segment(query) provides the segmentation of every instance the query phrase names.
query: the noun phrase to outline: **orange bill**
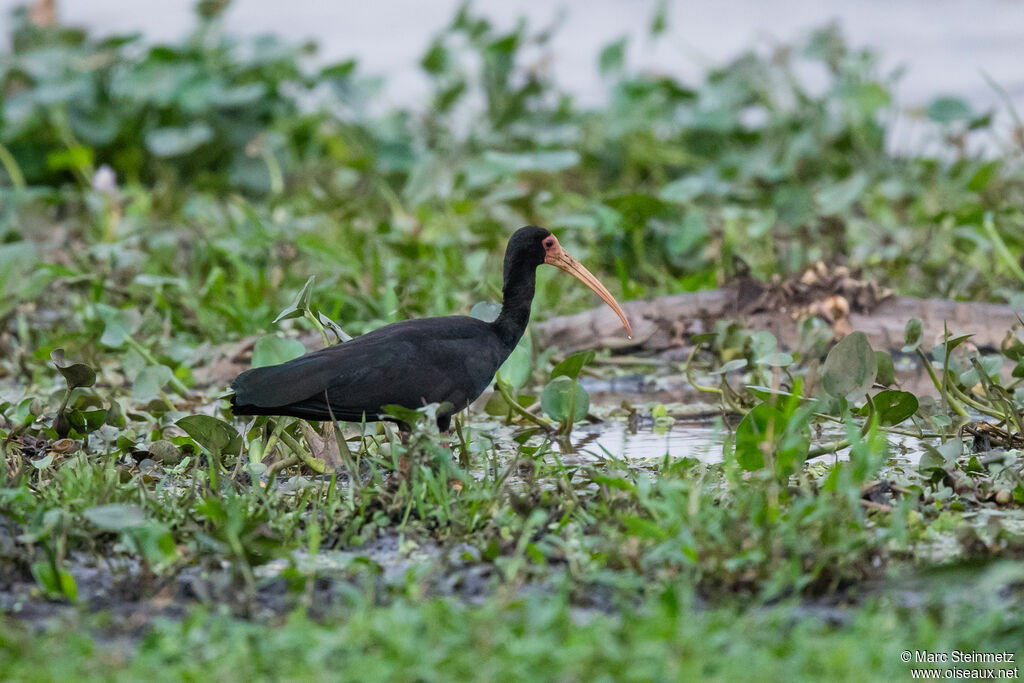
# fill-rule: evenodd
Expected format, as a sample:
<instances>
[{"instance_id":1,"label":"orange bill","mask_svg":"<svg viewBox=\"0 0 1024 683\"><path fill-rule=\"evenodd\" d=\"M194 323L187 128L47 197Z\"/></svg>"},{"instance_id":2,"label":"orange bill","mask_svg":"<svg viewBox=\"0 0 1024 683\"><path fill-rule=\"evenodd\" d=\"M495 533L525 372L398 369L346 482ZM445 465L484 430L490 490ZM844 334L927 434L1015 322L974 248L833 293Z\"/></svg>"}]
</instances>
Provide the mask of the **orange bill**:
<instances>
[{"instance_id":1,"label":"orange bill","mask_svg":"<svg viewBox=\"0 0 1024 683\"><path fill-rule=\"evenodd\" d=\"M618 315L627 331L627 336L632 339L631 327L622 308L603 284L588 270L573 257L566 252L557 241L546 251L545 263L552 265L570 274L591 288Z\"/></svg>"}]
</instances>

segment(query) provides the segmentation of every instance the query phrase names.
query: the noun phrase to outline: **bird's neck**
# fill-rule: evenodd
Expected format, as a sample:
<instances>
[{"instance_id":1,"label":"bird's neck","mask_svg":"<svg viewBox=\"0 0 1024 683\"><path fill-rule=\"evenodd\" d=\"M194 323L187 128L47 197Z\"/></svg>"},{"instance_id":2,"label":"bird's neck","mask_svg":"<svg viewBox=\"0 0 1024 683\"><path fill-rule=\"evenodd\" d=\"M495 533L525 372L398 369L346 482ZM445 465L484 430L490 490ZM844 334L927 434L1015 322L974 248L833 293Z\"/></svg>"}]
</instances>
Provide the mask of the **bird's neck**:
<instances>
[{"instance_id":1,"label":"bird's neck","mask_svg":"<svg viewBox=\"0 0 1024 683\"><path fill-rule=\"evenodd\" d=\"M492 323L502 342L509 352L515 347L524 333L529 321L531 306L535 291L536 269L531 267L518 269L510 273L506 272L503 290L503 303L501 311L497 319Z\"/></svg>"}]
</instances>

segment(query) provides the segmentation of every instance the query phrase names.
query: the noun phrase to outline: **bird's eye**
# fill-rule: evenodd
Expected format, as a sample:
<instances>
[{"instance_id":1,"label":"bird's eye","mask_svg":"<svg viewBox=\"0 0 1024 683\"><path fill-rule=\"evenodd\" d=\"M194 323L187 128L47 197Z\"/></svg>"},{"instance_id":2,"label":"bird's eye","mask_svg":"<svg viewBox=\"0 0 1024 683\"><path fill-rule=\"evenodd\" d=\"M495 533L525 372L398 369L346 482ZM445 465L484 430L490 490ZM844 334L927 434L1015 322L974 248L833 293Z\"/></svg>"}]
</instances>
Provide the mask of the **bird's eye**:
<instances>
[{"instance_id":1,"label":"bird's eye","mask_svg":"<svg viewBox=\"0 0 1024 683\"><path fill-rule=\"evenodd\" d=\"M553 239L549 237L549 238L545 239L543 243L544 247L548 249L552 247L554 243Z\"/></svg>"}]
</instances>

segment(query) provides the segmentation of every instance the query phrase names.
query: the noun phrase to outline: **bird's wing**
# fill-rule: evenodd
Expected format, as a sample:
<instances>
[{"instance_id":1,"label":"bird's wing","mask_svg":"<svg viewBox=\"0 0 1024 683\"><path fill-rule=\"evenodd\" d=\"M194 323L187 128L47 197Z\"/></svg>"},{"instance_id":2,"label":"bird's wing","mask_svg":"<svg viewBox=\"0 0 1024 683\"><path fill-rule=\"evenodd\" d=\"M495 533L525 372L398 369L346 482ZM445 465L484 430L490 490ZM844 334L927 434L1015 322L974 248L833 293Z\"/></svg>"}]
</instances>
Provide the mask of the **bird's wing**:
<instances>
[{"instance_id":1,"label":"bird's wing","mask_svg":"<svg viewBox=\"0 0 1024 683\"><path fill-rule=\"evenodd\" d=\"M301 405L317 412L325 411L327 400L337 417L376 413L382 405L396 404L414 408L427 403L450 401L459 409L479 395L491 380L504 355L492 345L482 342L491 333L484 323L470 318L443 318L412 321L391 325L345 343L320 350L280 365L253 369L241 374L232 385L236 393L236 404L268 408Z\"/></svg>"}]
</instances>

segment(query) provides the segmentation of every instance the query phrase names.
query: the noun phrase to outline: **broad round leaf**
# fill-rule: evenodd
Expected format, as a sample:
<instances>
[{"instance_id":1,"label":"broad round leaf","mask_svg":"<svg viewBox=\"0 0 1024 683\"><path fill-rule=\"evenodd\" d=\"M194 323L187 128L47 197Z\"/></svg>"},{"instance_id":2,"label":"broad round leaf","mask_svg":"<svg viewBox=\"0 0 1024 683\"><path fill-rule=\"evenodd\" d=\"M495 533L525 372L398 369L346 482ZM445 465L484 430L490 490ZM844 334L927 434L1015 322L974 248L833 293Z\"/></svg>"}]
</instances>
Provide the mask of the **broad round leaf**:
<instances>
[{"instance_id":1,"label":"broad round leaf","mask_svg":"<svg viewBox=\"0 0 1024 683\"><path fill-rule=\"evenodd\" d=\"M501 311L501 305L491 301L482 301L475 304L470 311L470 316L486 322L492 322L496 320Z\"/></svg>"},{"instance_id":2,"label":"broad round leaf","mask_svg":"<svg viewBox=\"0 0 1024 683\"><path fill-rule=\"evenodd\" d=\"M757 364L762 365L766 365L770 367L786 367L794 363L794 359L791 353L785 352L773 352L757 360Z\"/></svg>"},{"instance_id":3,"label":"broad round leaf","mask_svg":"<svg viewBox=\"0 0 1024 683\"><path fill-rule=\"evenodd\" d=\"M84 364L76 363L69 365L65 365L64 353L63 349L56 349L51 354L51 360L60 373L64 376L69 390L79 387L92 387L96 380L96 373L92 368Z\"/></svg>"},{"instance_id":4,"label":"broad round leaf","mask_svg":"<svg viewBox=\"0 0 1024 683\"><path fill-rule=\"evenodd\" d=\"M252 358L252 367L255 368L281 364L305 354L306 350L302 343L295 339L286 338L276 335L265 335L255 342Z\"/></svg>"},{"instance_id":5,"label":"broad round leaf","mask_svg":"<svg viewBox=\"0 0 1024 683\"><path fill-rule=\"evenodd\" d=\"M532 357L530 347L524 338L515 348L499 370L502 380L516 389L524 386L529 380L532 370Z\"/></svg>"},{"instance_id":6,"label":"broad round leaf","mask_svg":"<svg viewBox=\"0 0 1024 683\"><path fill-rule=\"evenodd\" d=\"M576 381L566 376L560 376L550 381L544 389L541 398L541 406L543 410L551 419L562 422L570 418L570 410L572 423L584 418L589 411L589 395Z\"/></svg>"},{"instance_id":7,"label":"broad round leaf","mask_svg":"<svg viewBox=\"0 0 1024 683\"><path fill-rule=\"evenodd\" d=\"M214 135L212 129L204 123L195 123L182 127L166 127L152 130L146 134L145 139L146 148L157 157L172 157L186 154L195 150L213 139Z\"/></svg>"},{"instance_id":8,"label":"broad round leaf","mask_svg":"<svg viewBox=\"0 0 1024 683\"><path fill-rule=\"evenodd\" d=\"M915 317L909 320L906 325L904 335L904 346L902 349L903 352L910 352L915 350L921 342L923 330L923 324L921 318Z\"/></svg>"},{"instance_id":9,"label":"broad round leaf","mask_svg":"<svg viewBox=\"0 0 1024 683\"><path fill-rule=\"evenodd\" d=\"M241 447L241 438L233 426L219 419L204 415L191 415L180 419L175 423L181 428L198 444L209 452L219 454L225 452L235 453Z\"/></svg>"},{"instance_id":10,"label":"broad round leaf","mask_svg":"<svg viewBox=\"0 0 1024 683\"><path fill-rule=\"evenodd\" d=\"M825 392L836 398L843 398L855 394L865 394L874 383L877 373L877 361L866 335L862 332L854 332L841 340L829 353L824 364L822 386Z\"/></svg>"},{"instance_id":11,"label":"broad round leaf","mask_svg":"<svg viewBox=\"0 0 1024 683\"><path fill-rule=\"evenodd\" d=\"M147 402L159 397L164 387L173 380L174 375L171 369L163 365L157 365L143 367L136 376L132 385L132 397L143 402Z\"/></svg>"},{"instance_id":12,"label":"broad round leaf","mask_svg":"<svg viewBox=\"0 0 1024 683\"><path fill-rule=\"evenodd\" d=\"M885 386L890 386L895 384L895 371L893 362L889 353L885 351L875 351L877 369L876 382Z\"/></svg>"},{"instance_id":13,"label":"broad round leaf","mask_svg":"<svg viewBox=\"0 0 1024 683\"><path fill-rule=\"evenodd\" d=\"M890 390L880 392L870 399L882 426L894 426L909 418L917 411L919 404L917 398L910 392Z\"/></svg>"},{"instance_id":14,"label":"broad round leaf","mask_svg":"<svg viewBox=\"0 0 1024 683\"><path fill-rule=\"evenodd\" d=\"M142 319L138 311L134 309L119 309L106 304L98 303L95 308L104 325L104 330L100 340L102 344L114 348L119 348L125 344L128 338L135 334L141 325Z\"/></svg>"},{"instance_id":15,"label":"broad round leaf","mask_svg":"<svg viewBox=\"0 0 1024 683\"><path fill-rule=\"evenodd\" d=\"M936 98L929 104L927 111L928 117L933 121L940 123L949 123L960 120L970 119L973 115L970 105L962 99L955 97L945 96Z\"/></svg>"}]
</instances>

